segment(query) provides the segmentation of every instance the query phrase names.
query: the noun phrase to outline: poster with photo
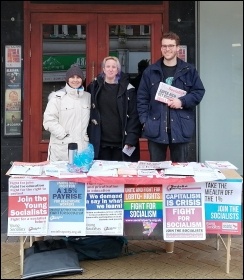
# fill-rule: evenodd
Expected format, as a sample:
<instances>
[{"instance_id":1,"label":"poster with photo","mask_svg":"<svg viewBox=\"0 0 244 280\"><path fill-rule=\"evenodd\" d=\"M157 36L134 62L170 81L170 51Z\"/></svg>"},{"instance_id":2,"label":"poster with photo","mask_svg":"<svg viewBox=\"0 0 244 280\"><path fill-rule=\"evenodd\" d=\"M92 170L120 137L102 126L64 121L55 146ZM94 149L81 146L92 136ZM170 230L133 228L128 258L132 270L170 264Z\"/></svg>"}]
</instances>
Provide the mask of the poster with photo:
<instances>
[{"instance_id":1,"label":"poster with photo","mask_svg":"<svg viewBox=\"0 0 244 280\"><path fill-rule=\"evenodd\" d=\"M11 136L15 136L17 135L21 136L22 130L21 109L21 90L19 89L13 89L15 90L10 89L6 89L5 94L5 122L4 129L5 135Z\"/></svg>"},{"instance_id":2,"label":"poster with photo","mask_svg":"<svg viewBox=\"0 0 244 280\"><path fill-rule=\"evenodd\" d=\"M22 136L22 115L21 108L22 96L21 67L21 46L10 45L6 45L5 48L5 103L4 107L5 111L4 118L4 136Z\"/></svg>"},{"instance_id":3,"label":"poster with photo","mask_svg":"<svg viewBox=\"0 0 244 280\"><path fill-rule=\"evenodd\" d=\"M6 89L5 94L5 111L21 111L21 91L20 89L16 89L12 90L10 89Z\"/></svg>"},{"instance_id":4,"label":"poster with photo","mask_svg":"<svg viewBox=\"0 0 244 280\"><path fill-rule=\"evenodd\" d=\"M6 112L5 115L5 135L12 136L21 135L21 112Z\"/></svg>"},{"instance_id":5,"label":"poster with photo","mask_svg":"<svg viewBox=\"0 0 244 280\"><path fill-rule=\"evenodd\" d=\"M6 68L5 75L5 80L6 88L14 89L17 88L21 88L21 68Z\"/></svg>"}]
</instances>

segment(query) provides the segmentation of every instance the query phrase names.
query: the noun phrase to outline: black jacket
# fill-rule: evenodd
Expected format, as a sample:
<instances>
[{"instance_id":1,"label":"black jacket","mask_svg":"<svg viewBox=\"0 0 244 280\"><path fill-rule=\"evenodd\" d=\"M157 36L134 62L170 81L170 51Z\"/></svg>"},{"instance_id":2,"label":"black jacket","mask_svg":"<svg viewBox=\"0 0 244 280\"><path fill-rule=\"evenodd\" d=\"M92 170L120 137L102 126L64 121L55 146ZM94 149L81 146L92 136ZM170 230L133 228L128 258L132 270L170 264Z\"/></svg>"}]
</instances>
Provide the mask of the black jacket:
<instances>
[{"instance_id":1,"label":"black jacket","mask_svg":"<svg viewBox=\"0 0 244 280\"><path fill-rule=\"evenodd\" d=\"M137 110L137 99L135 89L129 82L129 76L122 72L119 81L119 89L117 97L117 104L122 126L122 132L121 147L123 148L125 144L137 147L130 157L122 152L124 162L125 161L139 161L140 157L139 139L141 135L141 125L139 121ZM100 121L101 123L97 100L98 96L101 92L102 87L104 83L104 79L100 74L94 81L89 84L87 91L91 93L91 103L90 120L88 128L88 134L90 143L94 145L95 159L98 159L99 150L100 146L101 130Z\"/></svg>"},{"instance_id":2,"label":"black jacket","mask_svg":"<svg viewBox=\"0 0 244 280\"><path fill-rule=\"evenodd\" d=\"M135 87L136 93L137 91L140 83L141 77L142 79L142 74L138 74L135 78L131 79L130 78L130 83Z\"/></svg>"}]
</instances>

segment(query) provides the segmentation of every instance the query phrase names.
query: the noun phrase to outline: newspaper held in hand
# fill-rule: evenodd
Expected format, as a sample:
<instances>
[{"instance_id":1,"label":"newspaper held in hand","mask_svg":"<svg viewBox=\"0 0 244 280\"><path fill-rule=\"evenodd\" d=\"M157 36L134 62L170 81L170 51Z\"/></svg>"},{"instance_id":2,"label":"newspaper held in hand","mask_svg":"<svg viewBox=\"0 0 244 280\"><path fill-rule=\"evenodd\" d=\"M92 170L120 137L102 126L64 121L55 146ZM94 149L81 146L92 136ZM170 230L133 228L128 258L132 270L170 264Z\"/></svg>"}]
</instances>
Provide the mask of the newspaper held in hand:
<instances>
[{"instance_id":1,"label":"newspaper held in hand","mask_svg":"<svg viewBox=\"0 0 244 280\"><path fill-rule=\"evenodd\" d=\"M186 91L183 90L172 86L162 82L160 82L158 89L155 96L155 100L168 104L169 97L170 98L179 98L186 95Z\"/></svg>"}]
</instances>

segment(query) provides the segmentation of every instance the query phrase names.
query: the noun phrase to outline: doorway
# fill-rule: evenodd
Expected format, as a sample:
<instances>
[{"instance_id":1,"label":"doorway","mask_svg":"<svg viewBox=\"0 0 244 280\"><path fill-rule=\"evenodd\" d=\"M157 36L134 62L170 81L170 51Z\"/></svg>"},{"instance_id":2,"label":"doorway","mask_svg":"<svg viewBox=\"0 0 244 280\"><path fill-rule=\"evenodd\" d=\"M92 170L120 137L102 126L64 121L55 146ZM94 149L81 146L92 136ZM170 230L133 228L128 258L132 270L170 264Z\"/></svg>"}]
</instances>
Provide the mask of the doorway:
<instances>
[{"instance_id":1,"label":"doorway","mask_svg":"<svg viewBox=\"0 0 244 280\"><path fill-rule=\"evenodd\" d=\"M65 86L65 74L70 65L77 62L83 70L86 77L85 82L87 86L101 71L101 63L104 57L110 55L117 56L120 60L123 71L130 74L131 76L136 75L137 63L142 59L147 59L153 62L160 57L159 41L162 33L162 14L149 14L143 13L135 15L133 14L101 14L93 13L95 14L65 13L46 13L32 13L30 17L31 27L30 38L30 50L31 56L29 62L29 67L30 71L26 89L27 95L24 104L24 145L23 149L24 161L37 162L46 160L49 140L49 134L44 130L42 125L43 115L48 99L49 92L55 91ZM142 139L142 149L146 151L147 147Z\"/></svg>"}]
</instances>

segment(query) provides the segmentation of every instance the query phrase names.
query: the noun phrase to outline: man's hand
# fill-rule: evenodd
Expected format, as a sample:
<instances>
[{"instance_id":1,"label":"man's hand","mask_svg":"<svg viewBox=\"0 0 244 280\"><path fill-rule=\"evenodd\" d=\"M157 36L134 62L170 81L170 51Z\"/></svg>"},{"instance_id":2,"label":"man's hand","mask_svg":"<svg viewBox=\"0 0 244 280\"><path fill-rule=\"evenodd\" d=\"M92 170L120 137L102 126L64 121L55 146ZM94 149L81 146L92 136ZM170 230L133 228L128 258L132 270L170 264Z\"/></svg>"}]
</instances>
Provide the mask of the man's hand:
<instances>
[{"instance_id":1,"label":"man's hand","mask_svg":"<svg viewBox=\"0 0 244 280\"><path fill-rule=\"evenodd\" d=\"M168 104L168 108L169 107L173 109L182 109L182 103L180 99L176 98L169 98Z\"/></svg>"}]
</instances>

